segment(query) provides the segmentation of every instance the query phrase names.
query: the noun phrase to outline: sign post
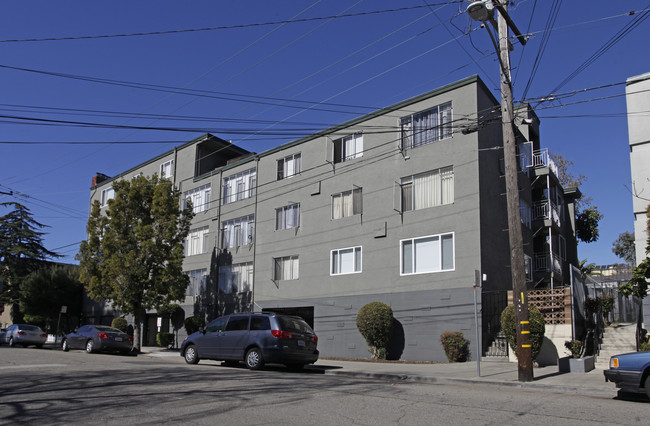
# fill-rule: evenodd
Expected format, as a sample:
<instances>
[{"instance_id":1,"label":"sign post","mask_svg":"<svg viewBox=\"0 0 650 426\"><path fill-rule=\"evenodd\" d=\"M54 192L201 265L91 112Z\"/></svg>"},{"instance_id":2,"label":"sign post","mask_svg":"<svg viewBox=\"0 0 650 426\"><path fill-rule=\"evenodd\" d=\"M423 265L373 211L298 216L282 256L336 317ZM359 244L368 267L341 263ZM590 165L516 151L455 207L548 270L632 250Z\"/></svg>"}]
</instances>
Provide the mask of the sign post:
<instances>
[{"instance_id":1,"label":"sign post","mask_svg":"<svg viewBox=\"0 0 650 426\"><path fill-rule=\"evenodd\" d=\"M61 315L67 313L67 306L63 305L65 306L61 306L61 307L58 318L56 333L55 338L55 347L58 343L59 332Z\"/></svg>"},{"instance_id":2,"label":"sign post","mask_svg":"<svg viewBox=\"0 0 650 426\"><path fill-rule=\"evenodd\" d=\"M477 376L480 377L480 367L481 351L481 347L479 337L478 307L477 302L477 287L481 287L481 275L479 270L475 270L475 274L473 286L474 300L475 331L476 352L477 372Z\"/></svg>"}]
</instances>

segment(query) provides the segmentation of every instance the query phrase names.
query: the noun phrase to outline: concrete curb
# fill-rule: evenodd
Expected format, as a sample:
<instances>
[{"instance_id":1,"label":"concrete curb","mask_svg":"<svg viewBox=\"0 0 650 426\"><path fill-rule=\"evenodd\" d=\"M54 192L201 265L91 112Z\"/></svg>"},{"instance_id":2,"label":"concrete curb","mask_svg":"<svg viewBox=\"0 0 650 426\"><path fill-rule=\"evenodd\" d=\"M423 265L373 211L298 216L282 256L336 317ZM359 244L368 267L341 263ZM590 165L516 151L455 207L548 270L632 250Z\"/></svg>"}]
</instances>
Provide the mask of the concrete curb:
<instances>
[{"instance_id":1,"label":"concrete curb","mask_svg":"<svg viewBox=\"0 0 650 426\"><path fill-rule=\"evenodd\" d=\"M311 368L311 370L320 370L326 375L335 375L382 380L413 382L448 384L458 384L477 385L500 386L523 389L555 391L567 393L574 393L616 397L617 393L617 388L602 388L604 389L559 385L553 385L530 382L516 382L475 379L455 378L441 377L428 377L413 375L400 375L385 373L375 373L333 370L327 370L315 368Z\"/></svg>"}]
</instances>

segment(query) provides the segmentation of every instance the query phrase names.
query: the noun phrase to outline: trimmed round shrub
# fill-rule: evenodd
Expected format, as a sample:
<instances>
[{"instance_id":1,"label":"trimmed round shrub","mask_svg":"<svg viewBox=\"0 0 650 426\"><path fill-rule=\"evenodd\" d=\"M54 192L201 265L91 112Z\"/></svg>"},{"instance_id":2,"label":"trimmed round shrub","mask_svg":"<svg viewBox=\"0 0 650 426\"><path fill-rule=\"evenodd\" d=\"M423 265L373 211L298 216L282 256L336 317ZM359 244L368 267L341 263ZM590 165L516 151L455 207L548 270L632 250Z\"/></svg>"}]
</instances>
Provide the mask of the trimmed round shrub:
<instances>
[{"instance_id":1,"label":"trimmed round shrub","mask_svg":"<svg viewBox=\"0 0 650 426\"><path fill-rule=\"evenodd\" d=\"M380 302L371 302L360 309L357 315L356 323L359 331L366 341L373 359L386 359L387 351L393 328L393 313L391 308L387 304Z\"/></svg>"},{"instance_id":2,"label":"trimmed round shrub","mask_svg":"<svg viewBox=\"0 0 650 426\"><path fill-rule=\"evenodd\" d=\"M529 305L529 328L530 332L529 336L532 352L532 360L536 359L541 350L545 332L545 322L542 314L537 307L533 305ZM516 356L518 356L517 347L515 309L514 305L510 305L501 313L501 324L502 330L509 344Z\"/></svg>"},{"instance_id":3,"label":"trimmed round shrub","mask_svg":"<svg viewBox=\"0 0 650 426\"><path fill-rule=\"evenodd\" d=\"M463 362L467 360L469 355L469 342L464 337L463 333L459 331L454 332L446 331L439 337L446 355L449 362Z\"/></svg>"},{"instance_id":4,"label":"trimmed round shrub","mask_svg":"<svg viewBox=\"0 0 650 426\"><path fill-rule=\"evenodd\" d=\"M158 345L164 347L168 347L172 346L174 338L174 333L162 332L156 335L156 341Z\"/></svg>"},{"instance_id":5,"label":"trimmed round shrub","mask_svg":"<svg viewBox=\"0 0 650 426\"><path fill-rule=\"evenodd\" d=\"M186 330L188 335L190 335L198 331L200 328L205 326L205 320L201 317L196 316L192 316L187 318L186 318L184 322L184 326Z\"/></svg>"},{"instance_id":6,"label":"trimmed round shrub","mask_svg":"<svg viewBox=\"0 0 650 426\"><path fill-rule=\"evenodd\" d=\"M127 332L128 324L127 320L126 319L122 317L118 317L118 318L113 319L111 323L111 327L118 329L125 333Z\"/></svg>"}]
</instances>

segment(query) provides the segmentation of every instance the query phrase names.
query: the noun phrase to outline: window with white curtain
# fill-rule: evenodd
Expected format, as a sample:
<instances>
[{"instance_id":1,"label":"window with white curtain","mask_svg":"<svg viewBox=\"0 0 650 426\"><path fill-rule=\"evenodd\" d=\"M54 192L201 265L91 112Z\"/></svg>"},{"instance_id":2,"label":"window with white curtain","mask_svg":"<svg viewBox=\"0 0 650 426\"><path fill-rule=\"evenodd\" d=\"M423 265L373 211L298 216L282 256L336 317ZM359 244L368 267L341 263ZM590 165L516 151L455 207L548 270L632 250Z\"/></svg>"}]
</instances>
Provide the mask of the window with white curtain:
<instances>
[{"instance_id":1,"label":"window with white curtain","mask_svg":"<svg viewBox=\"0 0 650 426\"><path fill-rule=\"evenodd\" d=\"M332 195L332 219L338 219L362 213L362 188L354 188L354 189Z\"/></svg>"},{"instance_id":2,"label":"window with white curtain","mask_svg":"<svg viewBox=\"0 0 650 426\"><path fill-rule=\"evenodd\" d=\"M114 189L110 186L109 188L102 190L101 194L100 205L102 207L107 206L107 204L108 200L113 199L114 199L115 195Z\"/></svg>"},{"instance_id":3,"label":"window with white curtain","mask_svg":"<svg viewBox=\"0 0 650 426\"><path fill-rule=\"evenodd\" d=\"M452 135L452 112L451 101L422 112L404 117L400 121L402 149L408 149L413 148L451 137Z\"/></svg>"},{"instance_id":4,"label":"window with white curtain","mask_svg":"<svg viewBox=\"0 0 650 426\"><path fill-rule=\"evenodd\" d=\"M185 241L185 255L188 256L196 255L206 253L209 247L208 243L209 231L208 226L196 229L190 231Z\"/></svg>"},{"instance_id":5,"label":"window with white curtain","mask_svg":"<svg viewBox=\"0 0 650 426\"><path fill-rule=\"evenodd\" d=\"M362 246L346 248L331 251L331 267L330 271L331 275L337 275L357 273L362 272Z\"/></svg>"},{"instance_id":6,"label":"window with white curtain","mask_svg":"<svg viewBox=\"0 0 650 426\"><path fill-rule=\"evenodd\" d=\"M211 194L211 186L212 185L208 184L185 192L183 196L184 203L182 208L186 208L188 200L192 201L193 211L195 213L206 211L210 208L209 207Z\"/></svg>"},{"instance_id":7,"label":"window with white curtain","mask_svg":"<svg viewBox=\"0 0 650 426\"><path fill-rule=\"evenodd\" d=\"M219 289L224 293L241 293L250 291L252 287L253 277L253 262L247 262L245 263L235 264L228 266L219 266Z\"/></svg>"},{"instance_id":8,"label":"window with white curtain","mask_svg":"<svg viewBox=\"0 0 650 426\"><path fill-rule=\"evenodd\" d=\"M278 230L289 229L299 227L300 223L300 204L296 203L279 208L276 209L276 225L275 229Z\"/></svg>"},{"instance_id":9,"label":"window with white curtain","mask_svg":"<svg viewBox=\"0 0 650 426\"><path fill-rule=\"evenodd\" d=\"M302 154L299 153L277 160L277 180L280 180L291 177L300 173L301 169L301 155Z\"/></svg>"},{"instance_id":10,"label":"window with white curtain","mask_svg":"<svg viewBox=\"0 0 650 426\"><path fill-rule=\"evenodd\" d=\"M204 294L205 292L207 280L207 269L200 269L184 272L189 276L190 282L186 291L186 296L195 297Z\"/></svg>"},{"instance_id":11,"label":"window with white curtain","mask_svg":"<svg viewBox=\"0 0 650 426\"><path fill-rule=\"evenodd\" d=\"M253 242L255 222L254 215L250 215L222 222L222 248L233 248L249 244Z\"/></svg>"},{"instance_id":12,"label":"window with white curtain","mask_svg":"<svg viewBox=\"0 0 650 426\"><path fill-rule=\"evenodd\" d=\"M169 160L169 161L163 163L160 167L160 176L161 178L172 179L173 175L173 160Z\"/></svg>"},{"instance_id":13,"label":"window with white curtain","mask_svg":"<svg viewBox=\"0 0 650 426\"><path fill-rule=\"evenodd\" d=\"M255 195L256 181L256 169L254 168L225 178L224 177L223 199L223 205L249 198Z\"/></svg>"},{"instance_id":14,"label":"window with white curtain","mask_svg":"<svg viewBox=\"0 0 650 426\"><path fill-rule=\"evenodd\" d=\"M293 256L288 256L276 258L273 259L274 272L273 273L273 280L277 281L282 280L295 280L299 279L299 255L291 255Z\"/></svg>"},{"instance_id":15,"label":"window with white curtain","mask_svg":"<svg viewBox=\"0 0 650 426\"><path fill-rule=\"evenodd\" d=\"M450 204L454 202L454 177L453 166L447 167L416 175L406 177L401 179L400 185L401 187L402 211L406 211L417 210L446 204Z\"/></svg>"},{"instance_id":16,"label":"window with white curtain","mask_svg":"<svg viewBox=\"0 0 650 426\"><path fill-rule=\"evenodd\" d=\"M333 147L334 151L333 155L334 163L338 163L362 157L363 153L363 133L357 133L335 140L333 143Z\"/></svg>"},{"instance_id":17,"label":"window with white curtain","mask_svg":"<svg viewBox=\"0 0 650 426\"><path fill-rule=\"evenodd\" d=\"M454 270L454 233L442 234L403 240L400 242L401 262L401 275L407 275Z\"/></svg>"}]
</instances>

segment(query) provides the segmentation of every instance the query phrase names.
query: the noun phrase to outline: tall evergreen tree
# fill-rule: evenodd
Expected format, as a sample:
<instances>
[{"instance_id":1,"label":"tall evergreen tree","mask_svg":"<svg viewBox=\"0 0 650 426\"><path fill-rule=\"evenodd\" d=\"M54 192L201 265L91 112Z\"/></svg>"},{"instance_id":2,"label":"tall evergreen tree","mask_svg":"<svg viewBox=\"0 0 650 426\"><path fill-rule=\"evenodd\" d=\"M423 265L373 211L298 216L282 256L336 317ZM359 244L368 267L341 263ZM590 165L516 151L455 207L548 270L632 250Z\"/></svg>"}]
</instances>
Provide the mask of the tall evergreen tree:
<instances>
[{"instance_id":1,"label":"tall evergreen tree","mask_svg":"<svg viewBox=\"0 0 650 426\"><path fill-rule=\"evenodd\" d=\"M109 200L105 216L101 211L98 201L93 202L87 226L88 239L82 242L77 258L80 262L80 279L85 286L90 297L98 301L109 300L123 313L133 315L136 323L134 331L134 348L140 350L141 333L147 310L156 309L184 298L189 279L182 271L183 253L183 243L188 234L193 213L190 205L183 211L179 210L180 193L168 179L160 179L155 175L150 177L139 176L132 180L122 180L112 183L116 198Z\"/></svg>"},{"instance_id":2,"label":"tall evergreen tree","mask_svg":"<svg viewBox=\"0 0 650 426\"><path fill-rule=\"evenodd\" d=\"M42 242L42 236L46 233L39 231L47 226L36 221L28 208L17 202L0 203L0 207L12 210L0 218L0 280L3 284L0 296L0 303L11 306L12 322L21 322L23 318L19 308L20 290L24 279L32 272L38 269L47 259L61 257L58 254L45 248Z\"/></svg>"}]
</instances>

